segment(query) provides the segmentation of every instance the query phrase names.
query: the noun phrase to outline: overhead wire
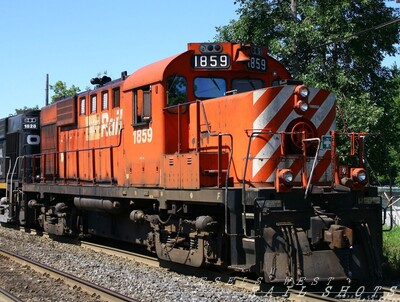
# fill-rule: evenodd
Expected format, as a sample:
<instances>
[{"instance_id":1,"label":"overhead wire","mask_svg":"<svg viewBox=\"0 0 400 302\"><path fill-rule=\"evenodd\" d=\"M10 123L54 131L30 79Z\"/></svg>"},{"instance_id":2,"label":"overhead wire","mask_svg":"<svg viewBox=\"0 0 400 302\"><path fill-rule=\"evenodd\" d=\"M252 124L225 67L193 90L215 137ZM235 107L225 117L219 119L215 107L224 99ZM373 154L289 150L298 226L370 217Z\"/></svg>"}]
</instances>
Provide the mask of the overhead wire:
<instances>
[{"instance_id":1,"label":"overhead wire","mask_svg":"<svg viewBox=\"0 0 400 302\"><path fill-rule=\"evenodd\" d=\"M312 48L318 48L326 46L332 44L341 42L368 32L383 28L384 27L400 22L400 18L396 18L396 19L388 21L378 25L374 26L370 28L366 29L360 31L346 36L342 38L333 40L325 43L320 44Z\"/></svg>"}]
</instances>

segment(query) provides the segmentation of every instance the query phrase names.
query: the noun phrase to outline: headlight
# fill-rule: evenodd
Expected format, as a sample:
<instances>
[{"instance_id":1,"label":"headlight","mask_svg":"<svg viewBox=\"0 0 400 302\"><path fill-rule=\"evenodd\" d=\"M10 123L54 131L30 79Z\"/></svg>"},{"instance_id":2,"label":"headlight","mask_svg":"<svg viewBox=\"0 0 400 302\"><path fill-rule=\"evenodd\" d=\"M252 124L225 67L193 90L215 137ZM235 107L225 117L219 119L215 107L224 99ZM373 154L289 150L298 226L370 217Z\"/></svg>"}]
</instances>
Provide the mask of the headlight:
<instances>
[{"instance_id":1,"label":"headlight","mask_svg":"<svg viewBox=\"0 0 400 302\"><path fill-rule=\"evenodd\" d=\"M300 110L302 112L306 112L309 108L309 106L307 102L299 101L297 105L297 106Z\"/></svg>"},{"instance_id":2,"label":"headlight","mask_svg":"<svg viewBox=\"0 0 400 302\"><path fill-rule=\"evenodd\" d=\"M299 92L300 96L304 98L308 97L309 93L309 91L307 87L303 86L304 87L301 87Z\"/></svg>"},{"instance_id":3,"label":"headlight","mask_svg":"<svg viewBox=\"0 0 400 302\"><path fill-rule=\"evenodd\" d=\"M279 171L279 178L280 182L289 187L293 185L292 183L294 179L294 177L293 172L289 169L283 169Z\"/></svg>"},{"instance_id":4,"label":"headlight","mask_svg":"<svg viewBox=\"0 0 400 302\"><path fill-rule=\"evenodd\" d=\"M366 172L364 171L360 171L357 176L357 177L359 181L359 182L363 182L366 181L367 177Z\"/></svg>"},{"instance_id":5,"label":"headlight","mask_svg":"<svg viewBox=\"0 0 400 302\"><path fill-rule=\"evenodd\" d=\"M307 98L309 95L309 90L306 86L302 85L300 85L295 88L295 93L299 95L299 96L303 98Z\"/></svg>"},{"instance_id":6,"label":"headlight","mask_svg":"<svg viewBox=\"0 0 400 302\"><path fill-rule=\"evenodd\" d=\"M303 85L299 85L295 87L293 101L294 99L294 110L295 110L297 114L301 115L308 111L309 107L308 100L309 93L309 89L305 86Z\"/></svg>"},{"instance_id":7,"label":"headlight","mask_svg":"<svg viewBox=\"0 0 400 302\"><path fill-rule=\"evenodd\" d=\"M284 176L284 180L286 183L290 183L292 182L294 177L293 176L292 172L291 171L287 171L286 173L285 171L283 178Z\"/></svg>"},{"instance_id":8,"label":"headlight","mask_svg":"<svg viewBox=\"0 0 400 302\"><path fill-rule=\"evenodd\" d=\"M278 193L279 192L290 192L294 184L294 176L293 172L289 169L278 169L276 173L275 180L275 187Z\"/></svg>"},{"instance_id":9,"label":"headlight","mask_svg":"<svg viewBox=\"0 0 400 302\"><path fill-rule=\"evenodd\" d=\"M355 168L357 169L353 169L352 173L352 177L353 181L358 183L361 184L365 184L367 181L368 176L366 170L362 168Z\"/></svg>"}]
</instances>

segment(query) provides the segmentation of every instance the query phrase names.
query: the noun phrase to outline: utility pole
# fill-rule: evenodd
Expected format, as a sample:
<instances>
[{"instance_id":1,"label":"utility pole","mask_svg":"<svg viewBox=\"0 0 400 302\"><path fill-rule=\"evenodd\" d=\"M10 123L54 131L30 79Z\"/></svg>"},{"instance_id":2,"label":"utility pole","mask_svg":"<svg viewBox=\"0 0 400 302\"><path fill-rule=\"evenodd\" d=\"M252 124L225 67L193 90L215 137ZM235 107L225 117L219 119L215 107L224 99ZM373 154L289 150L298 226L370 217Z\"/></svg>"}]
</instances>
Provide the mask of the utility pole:
<instances>
[{"instance_id":1,"label":"utility pole","mask_svg":"<svg viewBox=\"0 0 400 302\"><path fill-rule=\"evenodd\" d=\"M298 38L294 37L293 42L293 53L292 57L293 61L293 78L295 78L297 77L298 69L298 63L297 44L297 39ZM291 0L291 13L293 18L293 22L296 23L297 21L297 0Z\"/></svg>"},{"instance_id":2,"label":"utility pole","mask_svg":"<svg viewBox=\"0 0 400 302\"><path fill-rule=\"evenodd\" d=\"M48 106L49 104L49 74L46 74L46 81L45 96L45 105Z\"/></svg>"}]
</instances>

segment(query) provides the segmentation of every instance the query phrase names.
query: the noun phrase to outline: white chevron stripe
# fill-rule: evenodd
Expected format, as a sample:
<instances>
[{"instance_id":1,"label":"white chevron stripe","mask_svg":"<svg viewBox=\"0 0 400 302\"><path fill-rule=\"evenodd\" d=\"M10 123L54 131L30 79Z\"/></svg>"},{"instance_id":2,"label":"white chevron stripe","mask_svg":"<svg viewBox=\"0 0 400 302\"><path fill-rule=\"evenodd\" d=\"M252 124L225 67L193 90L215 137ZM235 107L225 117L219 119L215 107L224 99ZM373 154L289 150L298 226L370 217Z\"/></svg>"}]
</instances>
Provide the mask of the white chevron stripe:
<instances>
[{"instance_id":1,"label":"white chevron stripe","mask_svg":"<svg viewBox=\"0 0 400 302\"><path fill-rule=\"evenodd\" d=\"M256 90L253 92L253 104L254 106L257 102L265 92L268 89L266 88L262 89Z\"/></svg>"},{"instance_id":2,"label":"white chevron stripe","mask_svg":"<svg viewBox=\"0 0 400 302\"><path fill-rule=\"evenodd\" d=\"M309 88L309 92L310 92L308 99L308 103L311 104L312 104L312 102L317 94L320 90L321 89L315 88Z\"/></svg>"},{"instance_id":3,"label":"white chevron stripe","mask_svg":"<svg viewBox=\"0 0 400 302\"><path fill-rule=\"evenodd\" d=\"M321 124L327 117L327 115L335 104L335 95L331 92L321 105L317 111L313 116L310 121L318 128ZM312 103L309 104L312 105Z\"/></svg>"},{"instance_id":4,"label":"white chevron stripe","mask_svg":"<svg viewBox=\"0 0 400 302\"><path fill-rule=\"evenodd\" d=\"M276 115L276 114L282 107L293 93L293 87L284 87L273 100L261 113L256 119L253 123L253 129L262 129L267 126L267 125ZM284 101L281 100L286 100Z\"/></svg>"},{"instance_id":5,"label":"white chevron stripe","mask_svg":"<svg viewBox=\"0 0 400 302\"><path fill-rule=\"evenodd\" d=\"M334 119L329 129L325 135L330 135L330 133L332 130L336 130L336 120Z\"/></svg>"}]
</instances>

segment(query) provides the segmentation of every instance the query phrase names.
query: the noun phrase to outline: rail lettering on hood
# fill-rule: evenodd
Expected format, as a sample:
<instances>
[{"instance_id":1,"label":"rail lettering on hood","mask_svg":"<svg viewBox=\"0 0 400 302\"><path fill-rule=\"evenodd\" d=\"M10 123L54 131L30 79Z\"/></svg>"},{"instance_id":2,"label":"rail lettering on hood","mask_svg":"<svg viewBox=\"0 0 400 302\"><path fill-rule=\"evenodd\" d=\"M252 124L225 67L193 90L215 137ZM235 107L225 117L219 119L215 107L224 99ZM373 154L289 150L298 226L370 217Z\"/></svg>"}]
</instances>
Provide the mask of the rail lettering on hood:
<instances>
[{"instance_id":1,"label":"rail lettering on hood","mask_svg":"<svg viewBox=\"0 0 400 302\"><path fill-rule=\"evenodd\" d=\"M123 111L124 110L120 109L115 112L115 114L110 116L109 112L106 112L99 114L92 115L88 117L87 122L86 141L97 140L104 137L110 137L119 135L120 131L122 128L122 123Z\"/></svg>"}]
</instances>

